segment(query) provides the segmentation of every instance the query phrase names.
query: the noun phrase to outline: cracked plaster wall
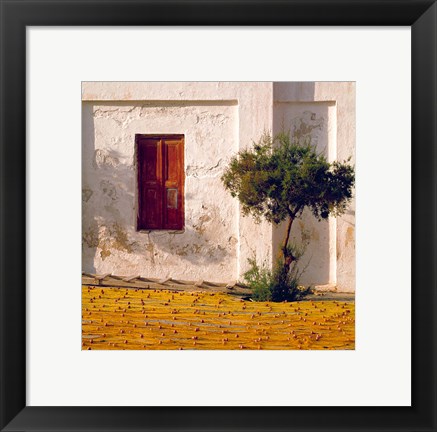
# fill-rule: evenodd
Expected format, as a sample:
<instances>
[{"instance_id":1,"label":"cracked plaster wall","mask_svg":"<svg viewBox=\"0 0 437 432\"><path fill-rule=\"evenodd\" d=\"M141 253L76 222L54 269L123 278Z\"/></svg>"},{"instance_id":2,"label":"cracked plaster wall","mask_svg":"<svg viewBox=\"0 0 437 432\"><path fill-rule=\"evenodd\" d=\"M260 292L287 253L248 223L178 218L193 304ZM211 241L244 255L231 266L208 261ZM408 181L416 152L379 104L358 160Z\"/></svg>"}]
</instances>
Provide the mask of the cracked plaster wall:
<instances>
[{"instance_id":1,"label":"cracked plaster wall","mask_svg":"<svg viewBox=\"0 0 437 432\"><path fill-rule=\"evenodd\" d=\"M326 152L330 160L351 158L355 164L355 83L336 82L247 83L229 82L177 82L159 83L84 82L82 86L83 120L83 270L96 273L131 274L153 277L170 276L183 279L224 281L239 279L247 268L247 259L255 256L258 262L273 262L277 254L281 229L266 223L255 224L251 217L242 217L237 201L224 191L219 178L230 156L259 138L265 129L276 132L283 126L291 126L299 134L309 134L318 140L318 147ZM135 229L136 215L136 180L134 146L134 133L185 133L185 168L186 172L185 203L186 230L182 235L165 232L138 233ZM343 217L320 224L306 215L299 226L293 226L294 239L314 242L307 251L305 259L311 258L311 269L303 276L306 283L335 285L339 291L355 291L355 200Z\"/></svg>"},{"instance_id":2,"label":"cracked plaster wall","mask_svg":"<svg viewBox=\"0 0 437 432\"><path fill-rule=\"evenodd\" d=\"M336 111L335 104L331 102L282 102L275 103L274 130L275 134L283 129L290 130L295 139L303 143L310 139L320 153L324 154L331 162L335 159L336 125ZM315 219L309 210L305 210L301 218L294 222L291 233L291 241L298 245L306 245L305 253L300 260L299 265L300 269L304 271L301 278L301 283L323 285L335 283L336 273L335 260L330 258L335 255L335 219L320 222ZM273 230L273 249L279 252L284 236L287 222L283 222Z\"/></svg>"},{"instance_id":3,"label":"cracked plaster wall","mask_svg":"<svg viewBox=\"0 0 437 432\"><path fill-rule=\"evenodd\" d=\"M330 161L337 160L343 161L351 157L351 163L355 165L355 82L302 82L300 83L274 83L274 118L273 123L275 133L283 127L288 128L298 137L309 136L317 147ZM345 214L319 223L307 210L301 220L296 221L292 229L292 238L298 243L310 240L307 249L300 263L301 267L307 267L301 279L303 283L335 286L338 291L349 292L355 291L355 190L354 197ZM273 229L273 257L278 253L285 227L282 225Z\"/></svg>"},{"instance_id":4,"label":"cracked plaster wall","mask_svg":"<svg viewBox=\"0 0 437 432\"><path fill-rule=\"evenodd\" d=\"M132 274L153 277L177 277L189 280L202 279L221 282L239 279L247 267L247 260L254 255L260 260L272 261L271 227L268 223L255 224L252 218L241 216L238 201L225 192L219 180L226 158L240 149L251 145L264 131L272 129L272 83L266 82L83 82L82 87L83 115L82 140L83 156L83 270L99 273ZM138 233L134 230L136 197L133 137L134 133L185 133L185 166L188 177L185 186L186 231L182 234L174 234L167 232Z\"/></svg>"},{"instance_id":5,"label":"cracked plaster wall","mask_svg":"<svg viewBox=\"0 0 437 432\"><path fill-rule=\"evenodd\" d=\"M237 106L235 102L222 102L214 105L200 104L157 104L121 102L91 103L83 102L84 135L83 140L83 270L92 272L122 274L140 274L146 276L229 281L237 278L238 206L221 185L220 177L228 160L238 149L236 138ZM150 134L185 134L185 229L183 233L174 233L167 231L138 232L136 228L137 198L135 155L135 133Z\"/></svg>"}]
</instances>

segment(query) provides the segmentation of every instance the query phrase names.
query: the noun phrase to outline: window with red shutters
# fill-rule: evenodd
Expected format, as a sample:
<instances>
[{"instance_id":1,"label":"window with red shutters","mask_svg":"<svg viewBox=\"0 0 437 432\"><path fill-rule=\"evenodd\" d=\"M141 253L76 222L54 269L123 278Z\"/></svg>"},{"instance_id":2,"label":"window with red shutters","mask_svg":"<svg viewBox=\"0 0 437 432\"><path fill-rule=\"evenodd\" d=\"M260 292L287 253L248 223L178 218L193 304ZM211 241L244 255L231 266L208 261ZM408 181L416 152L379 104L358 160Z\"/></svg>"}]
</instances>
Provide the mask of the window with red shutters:
<instances>
[{"instance_id":1,"label":"window with red shutters","mask_svg":"<svg viewBox=\"0 0 437 432\"><path fill-rule=\"evenodd\" d=\"M184 135L141 135L137 134L136 138L138 183L138 209L137 230L182 230L184 226Z\"/></svg>"}]
</instances>

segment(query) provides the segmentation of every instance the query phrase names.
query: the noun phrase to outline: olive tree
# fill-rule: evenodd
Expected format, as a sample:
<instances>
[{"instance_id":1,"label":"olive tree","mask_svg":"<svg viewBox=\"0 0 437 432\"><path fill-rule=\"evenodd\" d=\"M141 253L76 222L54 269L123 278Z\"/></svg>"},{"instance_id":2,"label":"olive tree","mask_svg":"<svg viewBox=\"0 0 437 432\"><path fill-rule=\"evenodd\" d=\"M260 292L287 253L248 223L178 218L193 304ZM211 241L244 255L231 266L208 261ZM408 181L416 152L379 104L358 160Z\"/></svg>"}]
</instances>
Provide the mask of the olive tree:
<instances>
[{"instance_id":1,"label":"olive tree","mask_svg":"<svg viewBox=\"0 0 437 432\"><path fill-rule=\"evenodd\" d=\"M309 209L318 220L326 219L330 216L337 216L344 213L352 197L355 178L354 168L350 163L350 158L343 162L335 161L331 163L308 141L303 144L292 138L289 133L283 132L274 137L265 132L258 142L254 143L253 148L241 151L231 159L221 179L226 189L239 200L244 215L252 215L258 223L262 218L276 225L287 220L287 225L281 249L283 273L288 274L292 262L298 260L293 248L289 245L290 233L294 221L300 217L305 208Z\"/></svg>"}]
</instances>

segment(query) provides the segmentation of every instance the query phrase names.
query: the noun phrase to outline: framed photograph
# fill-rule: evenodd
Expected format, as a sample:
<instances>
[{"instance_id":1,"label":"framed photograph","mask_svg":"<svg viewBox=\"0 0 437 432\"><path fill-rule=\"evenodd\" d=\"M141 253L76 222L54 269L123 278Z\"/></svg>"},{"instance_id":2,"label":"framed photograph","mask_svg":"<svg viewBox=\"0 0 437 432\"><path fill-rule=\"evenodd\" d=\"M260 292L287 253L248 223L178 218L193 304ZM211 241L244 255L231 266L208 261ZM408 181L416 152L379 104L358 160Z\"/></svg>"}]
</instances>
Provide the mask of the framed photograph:
<instances>
[{"instance_id":1,"label":"framed photograph","mask_svg":"<svg viewBox=\"0 0 437 432\"><path fill-rule=\"evenodd\" d=\"M435 211L437 6L434 1L322 2L223 2L21 1L0 0L2 21L1 58L1 375L0 426L4 431L43 430L387 430L436 431Z\"/></svg>"},{"instance_id":2,"label":"framed photograph","mask_svg":"<svg viewBox=\"0 0 437 432\"><path fill-rule=\"evenodd\" d=\"M82 350L353 350L355 346L355 204L354 200L355 162L355 82L149 82L106 82L82 82ZM247 164L255 159L257 163L249 170ZM252 147L253 137L257 137L257 144Z\"/></svg>"}]
</instances>

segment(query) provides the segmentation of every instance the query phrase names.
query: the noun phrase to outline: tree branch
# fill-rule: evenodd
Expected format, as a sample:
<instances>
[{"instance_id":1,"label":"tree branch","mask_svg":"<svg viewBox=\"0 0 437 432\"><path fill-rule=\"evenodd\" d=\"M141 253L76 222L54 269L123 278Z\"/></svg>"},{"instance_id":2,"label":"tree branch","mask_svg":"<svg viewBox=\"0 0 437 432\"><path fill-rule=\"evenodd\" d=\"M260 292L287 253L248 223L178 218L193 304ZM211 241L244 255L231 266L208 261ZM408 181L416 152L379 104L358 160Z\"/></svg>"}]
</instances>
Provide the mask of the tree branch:
<instances>
[{"instance_id":1,"label":"tree branch","mask_svg":"<svg viewBox=\"0 0 437 432\"><path fill-rule=\"evenodd\" d=\"M290 236L291 227L294 219L293 217L289 216L289 219L286 232L286 236L284 240L283 247L284 254L285 256L285 251L288 244L288 243Z\"/></svg>"},{"instance_id":2,"label":"tree branch","mask_svg":"<svg viewBox=\"0 0 437 432\"><path fill-rule=\"evenodd\" d=\"M295 219L296 215L298 214L302 207L301 205L297 205L294 210L290 210L289 213L290 217L294 219Z\"/></svg>"}]
</instances>

